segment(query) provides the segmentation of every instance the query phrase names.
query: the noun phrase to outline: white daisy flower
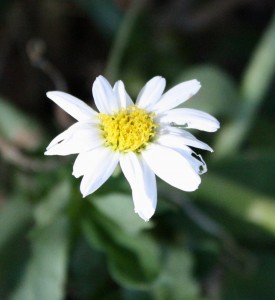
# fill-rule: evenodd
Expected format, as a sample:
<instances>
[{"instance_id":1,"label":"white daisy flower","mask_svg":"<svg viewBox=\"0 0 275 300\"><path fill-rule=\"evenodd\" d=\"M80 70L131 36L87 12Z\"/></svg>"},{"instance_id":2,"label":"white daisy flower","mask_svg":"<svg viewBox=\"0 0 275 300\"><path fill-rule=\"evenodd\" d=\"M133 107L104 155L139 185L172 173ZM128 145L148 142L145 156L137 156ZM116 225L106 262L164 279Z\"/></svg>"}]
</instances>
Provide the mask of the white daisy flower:
<instances>
[{"instance_id":1,"label":"white daisy flower","mask_svg":"<svg viewBox=\"0 0 275 300\"><path fill-rule=\"evenodd\" d=\"M201 182L200 175L207 171L206 165L201 156L196 154L190 147L213 151L208 145L200 141L184 129L192 128L210 132L216 131L219 127L219 122L209 114L198 110L186 108L175 108L197 93L201 86L197 80L191 80L177 85L163 94L166 82L164 78L157 76L153 78L143 87L138 96L135 104L128 95L122 81L117 81L113 88L103 76L98 76L94 83L92 90L95 104L99 112L94 110L84 102L66 93L56 91L48 92L47 96L64 110L77 120L77 122L53 139L47 148L46 155L61 155L78 154L73 167L73 174L76 178L83 176L80 187L81 194L85 197L98 189L112 174L119 162L122 170L131 187L135 211L143 219L147 221L151 218L155 211L157 200L156 175L171 185L183 191L195 191Z\"/></svg>"}]
</instances>

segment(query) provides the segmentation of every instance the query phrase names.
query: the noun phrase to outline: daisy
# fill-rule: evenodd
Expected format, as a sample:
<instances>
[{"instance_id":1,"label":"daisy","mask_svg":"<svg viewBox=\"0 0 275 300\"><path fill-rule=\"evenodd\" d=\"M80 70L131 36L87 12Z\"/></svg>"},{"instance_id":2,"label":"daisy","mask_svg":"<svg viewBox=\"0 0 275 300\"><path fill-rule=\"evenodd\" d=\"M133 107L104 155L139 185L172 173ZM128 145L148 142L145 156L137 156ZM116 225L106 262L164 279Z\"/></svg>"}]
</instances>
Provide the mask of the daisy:
<instances>
[{"instance_id":1,"label":"daisy","mask_svg":"<svg viewBox=\"0 0 275 300\"><path fill-rule=\"evenodd\" d=\"M206 165L201 156L195 153L190 147L213 151L208 145L200 141L184 129L192 128L210 132L216 131L219 127L219 122L209 114L198 110L186 108L175 108L197 93L201 86L197 80L191 80L179 84L163 94L166 82L164 78L157 76L148 81L139 94L135 103L131 99L127 93L122 81L116 82L113 88L102 75L95 79L92 89L95 104L99 112L97 112L85 103L77 98L64 92L54 91L46 93L48 97L74 118L77 122L53 139L47 148L46 155L61 155L78 154L73 167L73 174L76 178L83 176L80 187L83 198L96 191L112 174L119 163L122 170L131 187L135 211L143 219L147 221L151 218L155 211L157 200L156 175L169 184L181 190L190 192L196 190L201 182L200 175L207 171Z\"/></svg>"}]
</instances>

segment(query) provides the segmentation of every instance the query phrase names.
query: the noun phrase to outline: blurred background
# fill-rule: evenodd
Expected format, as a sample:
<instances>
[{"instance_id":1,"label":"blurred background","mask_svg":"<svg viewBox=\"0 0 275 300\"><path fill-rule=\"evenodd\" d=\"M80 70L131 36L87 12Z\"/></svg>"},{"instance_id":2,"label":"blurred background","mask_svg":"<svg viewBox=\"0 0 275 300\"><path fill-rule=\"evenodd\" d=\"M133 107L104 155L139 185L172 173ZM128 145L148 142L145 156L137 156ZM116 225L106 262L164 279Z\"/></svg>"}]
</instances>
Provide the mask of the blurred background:
<instances>
[{"instance_id":1,"label":"blurred background","mask_svg":"<svg viewBox=\"0 0 275 300\"><path fill-rule=\"evenodd\" d=\"M273 0L41 0L1 0L0 5L0 300L87 300L91 299L154 300L275 300L275 141L274 137L275 119L275 4ZM184 105L209 112L220 120L221 128L216 134L194 132L197 137L211 145L215 152L210 154L200 150L210 170L203 177L199 190L193 193L183 193L158 180L158 204L156 213L149 222L144 222L134 213L130 189L125 178L118 172L92 196L82 199L79 189L79 180L71 176L74 157L44 157L44 151L51 139L75 121L45 97L48 90L64 90L93 105L91 87L95 77L104 74L112 84L119 79L123 80L130 95L134 100L143 85L153 76L160 75L167 79L167 89L180 82L195 78L203 83L200 92Z\"/></svg>"}]
</instances>

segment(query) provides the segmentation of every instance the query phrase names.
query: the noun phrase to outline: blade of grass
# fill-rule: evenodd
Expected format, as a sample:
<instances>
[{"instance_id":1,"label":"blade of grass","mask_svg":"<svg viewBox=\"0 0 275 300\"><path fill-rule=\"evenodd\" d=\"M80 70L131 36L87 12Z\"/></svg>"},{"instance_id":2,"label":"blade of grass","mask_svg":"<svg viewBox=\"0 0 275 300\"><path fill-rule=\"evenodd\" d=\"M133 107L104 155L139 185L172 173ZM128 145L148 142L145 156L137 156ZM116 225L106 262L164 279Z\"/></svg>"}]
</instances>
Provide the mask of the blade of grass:
<instances>
[{"instance_id":1,"label":"blade of grass","mask_svg":"<svg viewBox=\"0 0 275 300\"><path fill-rule=\"evenodd\" d=\"M263 100L273 77L275 69L275 56L274 52L275 46L275 15L274 15L268 28L267 29L254 53L241 82L240 89L240 97L243 101L240 108L236 113L235 118L226 126L224 126L218 137L215 148L217 152L216 158L222 158L233 154L237 152L245 138L256 115L259 106Z\"/></svg>"}]
</instances>

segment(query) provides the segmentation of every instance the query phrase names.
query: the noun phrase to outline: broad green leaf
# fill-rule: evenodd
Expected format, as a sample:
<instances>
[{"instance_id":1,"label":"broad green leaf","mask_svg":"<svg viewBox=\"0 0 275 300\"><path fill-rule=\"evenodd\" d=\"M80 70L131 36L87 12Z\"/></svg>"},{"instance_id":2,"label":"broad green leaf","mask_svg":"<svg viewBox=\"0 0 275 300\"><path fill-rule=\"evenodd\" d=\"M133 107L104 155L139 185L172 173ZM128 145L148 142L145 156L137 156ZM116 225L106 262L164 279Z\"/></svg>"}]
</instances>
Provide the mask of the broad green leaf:
<instances>
[{"instance_id":1,"label":"broad green leaf","mask_svg":"<svg viewBox=\"0 0 275 300\"><path fill-rule=\"evenodd\" d=\"M226 211L243 219L258 225L274 234L275 234L275 199L257 192L251 188L246 187L232 180L209 173L203 178L203 182L199 189L193 195L216 206L226 210Z\"/></svg>"},{"instance_id":2,"label":"broad green leaf","mask_svg":"<svg viewBox=\"0 0 275 300\"><path fill-rule=\"evenodd\" d=\"M190 253L186 249L179 247L172 248L167 248L166 255L163 260L164 269L154 287L153 292L155 296L154 299L158 300L167 299L175 300L182 299L195 300L199 299L199 286L198 284L192 275L193 259Z\"/></svg>"},{"instance_id":3,"label":"broad green leaf","mask_svg":"<svg viewBox=\"0 0 275 300\"><path fill-rule=\"evenodd\" d=\"M216 67L208 65L203 65L188 69L181 74L176 80L176 84L177 83L193 79L199 80L202 86L198 93L189 100L185 102L180 106L184 107L193 108L205 111L211 114L216 115L223 115L227 116L232 114L238 103L238 96L236 87L232 79L224 72Z\"/></svg>"},{"instance_id":4,"label":"broad green leaf","mask_svg":"<svg viewBox=\"0 0 275 300\"><path fill-rule=\"evenodd\" d=\"M91 246L106 253L108 261L109 269L114 279L124 286L138 289L145 288L154 281L159 271L159 254L157 246L150 236L143 233L132 235L124 231L111 219L95 210L95 208L90 208L91 210L82 221L82 225L83 231L87 239L91 244Z\"/></svg>"},{"instance_id":5,"label":"broad green leaf","mask_svg":"<svg viewBox=\"0 0 275 300\"><path fill-rule=\"evenodd\" d=\"M156 243L152 239L152 238L143 234L141 234L135 238L122 237L120 241L122 248L109 252L110 257L109 264L110 271L114 279L123 285L123 286L136 288L139 289L147 289L151 283L155 280L159 272L159 256L158 249Z\"/></svg>"},{"instance_id":6,"label":"broad green leaf","mask_svg":"<svg viewBox=\"0 0 275 300\"><path fill-rule=\"evenodd\" d=\"M49 225L57 218L60 213L64 211L64 210L68 204L70 196L70 186L68 181L63 181L53 188L49 195L38 204L34 210L34 217L38 227L41 227Z\"/></svg>"},{"instance_id":7,"label":"broad green leaf","mask_svg":"<svg viewBox=\"0 0 275 300\"><path fill-rule=\"evenodd\" d=\"M29 228L22 227L21 231L15 236L5 245L4 249L1 249L0 256L0 299L10 299L9 295L14 291L21 279L21 276L26 266L27 261L29 257L29 246L26 240Z\"/></svg>"},{"instance_id":8,"label":"broad green leaf","mask_svg":"<svg viewBox=\"0 0 275 300\"><path fill-rule=\"evenodd\" d=\"M31 241L32 247L32 254L29 261L21 282L10 299L13 300L21 300L25 299L32 300L60 300L64 299L64 289L68 249L68 223L65 217L61 217L57 220L48 226L36 231L32 236Z\"/></svg>"},{"instance_id":9,"label":"broad green leaf","mask_svg":"<svg viewBox=\"0 0 275 300\"><path fill-rule=\"evenodd\" d=\"M68 222L63 213L70 196L70 188L68 183L64 181L58 184L37 206L34 211L34 217L36 224L30 235L31 253L27 266L20 283L11 298L13 300L19 300L23 299L34 300L38 299L45 300L54 300L63 299L64 287L68 250Z\"/></svg>"},{"instance_id":10,"label":"broad green leaf","mask_svg":"<svg viewBox=\"0 0 275 300\"><path fill-rule=\"evenodd\" d=\"M153 226L152 222L144 222L134 211L134 207L132 197L128 195L116 193L94 198L91 199L91 203L96 206L97 209L111 220L115 222L122 230L129 234L136 234L142 230L151 228Z\"/></svg>"},{"instance_id":11,"label":"broad green leaf","mask_svg":"<svg viewBox=\"0 0 275 300\"><path fill-rule=\"evenodd\" d=\"M2 98L0 98L0 133L6 138L13 143L25 149L31 150L37 148L41 143L43 135L41 128L38 123L15 107L10 103Z\"/></svg>"},{"instance_id":12,"label":"broad green leaf","mask_svg":"<svg viewBox=\"0 0 275 300\"><path fill-rule=\"evenodd\" d=\"M20 279L21 272L25 265L26 258L28 254L28 246L25 240L25 238L33 221L32 214L32 208L29 202L23 197L19 198L19 196L14 196L4 202L0 212L0 299L9 299L8 296Z\"/></svg>"},{"instance_id":13,"label":"broad green leaf","mask_svg":"<svg viewBox=\"0 0 275 300\"><path fill-rule=\"evenodd\" d=\"M6 204L4 204L0 212L0 252L5 246L5 245L19 233L26 229L32 220L32 208L29 202L25 201L27 200L19 197L17 198L8 200Z\"/></svg>"},{"instance_id":14,"label":"broad green leaf","mask_svg":"<svg viewBox=\"0 0 275 300\"><path fill-rule=\"evenodd\" d=\"M103 254L90 247L86 241L82 237L74 243L74 249L70 259L70 274L68 283L67 283L74 292L74 297L77 299L96 299L97 295L101 295L102 300L106 294L112 293L113 289L106 289L105 287L110 285L110 278L104 258ZM96 281L95 278L95 273L96 275Z\"/></svg>"}]
</instances>

